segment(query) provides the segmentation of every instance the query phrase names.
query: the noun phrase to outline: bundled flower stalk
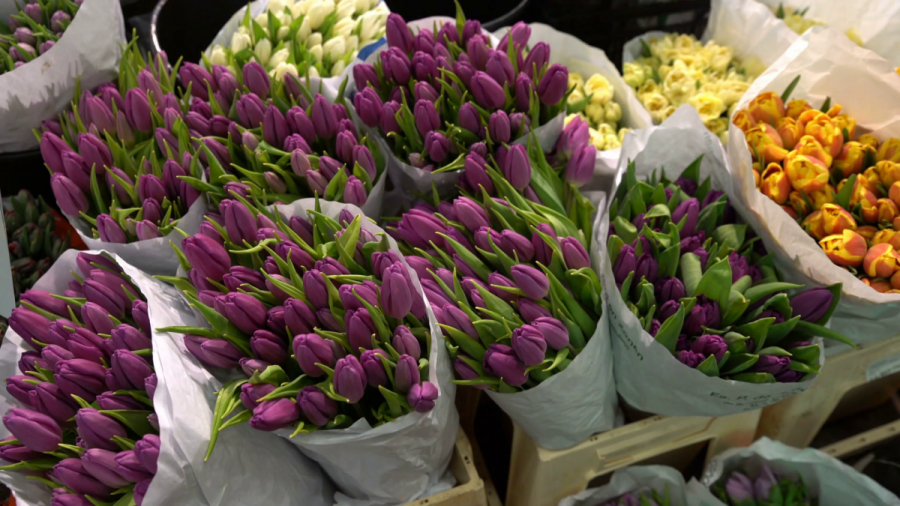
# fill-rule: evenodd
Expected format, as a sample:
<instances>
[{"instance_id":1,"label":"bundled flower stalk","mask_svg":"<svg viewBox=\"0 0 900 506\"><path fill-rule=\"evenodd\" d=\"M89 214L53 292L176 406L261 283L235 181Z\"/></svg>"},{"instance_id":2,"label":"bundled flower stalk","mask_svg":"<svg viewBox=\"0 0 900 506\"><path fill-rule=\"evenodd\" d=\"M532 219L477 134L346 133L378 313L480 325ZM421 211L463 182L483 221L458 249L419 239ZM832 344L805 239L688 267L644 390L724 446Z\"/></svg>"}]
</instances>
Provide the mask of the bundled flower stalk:
<instances>
[{"instance_id":1,"label":"bundled flower stalk","mask_svg":"<svg viewBox=\"0 0 900 506\"><path fill-rule=\"evenodd\" d=\"M367 126L378 129L388 140L394 152L403 162L429 172L448 172L463 168L465 155L474 144L485 143L492 150L494 146L503 146L537 128L564 111L568 94L568 73L566 67L558 64L548 65L550 49L543 41L528 49L530 29L525 23L517 23L495 49L477 21L466 21L458 4L456 25L449 22L432 30L422 28L416 35L398 14L390 14L387 24L387 40L389 48L381 53L374 65L363 63L355 65L352 71L358 93L353 97L357 112Z\"/></svg>"},{"instance_id":2,"label":"bundled flower stalk","mask_svg":"<svg viewBox=\"0 0 900 506\"><path fill-rule=\"evenodd\" d=\"M23 189L15 196L10 198L12 209L5 211L5 222L12 273L13 285L16 300L25 291L30 289L34 284L49 268L58 257L69 247L70 231L66 231L65 236L56 230L55 216L50 208L42 198L35 199L28 191Z\"/></svg>"},{"instance_id":3,"label":"bundled flower stalk","mask_svg":"<svg viewBox=\"0 0 900 506\"><path fill-rule=\"evenodd\" d=\"M245 64L240 74L233 74L225 67L215 66L212 74L189 63L182 70L182 82L188 82L193 98L192 109L208 100L210 120L192 111L187 117L192 137L206 136L198 147L202 160L208 161L207 183L194 175L180 178L210 195L214 203L229 198L232 190L243 196L252 195L273 202L289 203L299 198L318 197L363 206L385 170L385 161L374 142L365 136L360 136L344 104L342 86L333 105L320 93L314 94L291 74L282 82L273 82L260 64L254 61Z\"/></svg>"},{"instance_id":4,"label":"bundled flower stalk","mask_svg":"<svg viewBox=\"0 0 900 506\"><path fill-rule=\"evenodd\" d=\"M83 0L41 0L43 1L27 2L17 13L10 15L8 25L11 32L0 36L0 74L11 71L46 53L58 42L76 14Z\"/></svg>"},{"instance_id":5,"label":"bundled flower stalk","mask_svg":"<svg viewBox=\"0 0 900 506\"><path fill-rule=\"evenodd\" d=\"M0 459L11 463L0 469L25 471L53 489L53 504L84 505L131 501L139 506L156 472L160 446L159 430L152 401L157 382L151 363L152 346L147 306L140 292L114 261L102 254L78 253L77 262L81 275L75 273L64 295L35 290L25 292L9 320L10 326L34 350L23 353L19 362L20 375L6 378L7 391L22 405L6 413L2 421L12 435L0 444Z\"/></svg>"},{"instance_id":6,"label":"bundled flower stalk","mask_svg":"<svg viewBox=\"0 0 900 506\"><path fill-rule=\"evenodd\" d=\"M170 73L163 54L153 62L144 60L136 46L135 38L125 49L120 69L119 84L106 83L93 92L76 93L72 111L62 114L58 120L45 121L39 134L42 157L51 174L51 185L58 204L65 214L91 228L94 236L104 242L125 243L161 237L172 231L201 193L179 178L189 174L202 175L200 161L190 153L191 136L183 110L187 107L173 94L176 68Z\"/></svg>"},{"instance_id":7,"label":"bundled flower stalk","mask_svg":"<svg viewBox=\"0 0 900 506\"><path fill-rule=\"evenodd\" d=\"M632 129L619 127L618 123L622 118L622 108L614 99L614 89L604 75L598 73L591 76L586 80L579 73L569 72L569 87L572 91L567 100L567 109L568 115L565 120L566 126L577 117L588 122L591 143L596 149L601 151L619 148L626 133Z\"/></svg>"},{"instance_id":8,"label":"bundled flower stalk","mask_svg":"<svg viewBox=\"0 0 900 506\"><path fill-rule=\"evenodd\" d=\"M713 40L704 45L692 35L669 34L660 39L641 40L643 54L635 62L623 64L623 79L636 90L638 98L648 111L655 122L660 123L670 116L680 105L687 103L696 109L707 128L725 143L727 139L728 118L732 115L734 107L753 81L764 69L755 61L741 61L733 57L731 48L718 45Z\"/></svg>"},{"instance_id":9,"label":"bundled flower stalk","mask_svg":"<svg viewBox=\"0 0 900 506\"><path fill-rule=\"evenodd\" d=\"M287 74L319 77L339 76L356 57L360 50L383 36L389 11L386 4L377 0L275 0L268 3L265 11L252 19L248 8L238 30L232 35L230 47L214 46L207 56L210 70L216 65L227 66L235 74L248 62L254 60L263 66L272 78L281 81Z\"/></svg>"},{"instance_id":10,"label":"bundled flower stalk","mask_svg":"<svg viewBox=\"0 0 900 506\"><path fill-rule=\"evenodd\" d=\"M782 19L788 27L797 34L801 35L814 26L823 26L827 24L822 21L813 19L805 16L810 7L808 6L802 9L798 9L780 4L776 7L770 8L777 18ZM845 32L848 38L860 46L864 45L859 35L853 27Z\"/></svg>"},{"instance_id":11,"label":"bundled flower stalk","mask_svg":"<svg viewBox=\"0 0 900 506\"><path fill-rule=\"evenodd\" d=\"M819 501L811 496L802 478L779 474L772 471L767 465L763 464L756 479L752 479L744 472L733 470L726 478L724 477L710 487L711 491L725 504L729 506L750 506L776 504L817 505Z\"/></svg>"},{"instance_id":12,"label":"bundled flower stalk","mask_svg":"<svg viewBox=\"0 0 900 506\"><path fill-rule=\"evenodd\" d=\"M753 160L754 177L761 192L779 205L815 239L832 262L846 269L878 292L900 294L900 212L900 139L891 138L881 142L871 134L859 134L855 119L841 112L842 107L827 99L820 109L815 109L804 99L787 100L799 76L781 96L773 92L765 92L754 98L746 109L736 112L733 122L744 131Z\"/></svg>"},{"instance_id":13,"label":"bundled flower stalk","mask_svg":"<svg viewBox=\"0 0 900 506\"><path fill-rule=\"evenodd\" d=\"M633 162L629 165L625 180L610 210L611 221L608 248L616 283L626 304L639 319L644 329L681 362L710 376L755 383L804 381L818 373L820 350L812 341L817 335L853 345L846 337L824 327L840 300L841 285L811 289L790 297L785 291L799 289L803 286L780 282L771 258L746 224L738 224L724 192L711 189L709 177L699 184L700 157L674 183L655 174L647 181L637 181Z\"/></svg>"},{"instance_id":14,"label":"bundled flower stalk","mask_svg":"<svg viewBox=\"0 0 900 506\"><path fill-rule=\"evenodd\" d=\"M286 222L279 215L238 197L220 203L226 226L210 221L211 226L183 242L182 262L189 278L164 278L182 289L190 302L208 321L212 328L174 327L160 330L183 333L185 346L204 367L241 370L249 378L230 382L219 392L209 451L211 455L219 431L246 422L258 430L271 431L291 427L294 435L346 427L363 417L373 426L389 422L411 412L428 412L434 407L439 391L428 379L430 338L425 304L399 255L389 248L386 236L379 239L360 227L362 216L353 217L348 210L341 211L340 224L317 210L309 212L310 221L295 215Z\"/></svg>"},{"instance_id":15,"label":"bundled flower stalk","mask_svg":"<svg viewBox=\"0 0 900 506\"><path fill-rule=\"evenodd\" d=\"M452 202L438 202L436 208L422 203L404 215L395 228L389 229L401 245L409 263L418 273L427 297L442 329L461 384L503 392L513 392L533 387L568 366L593 335L600 315L600 283L591 266L586 246L591 240L583 231L591 227L573 221L564 213L526 198L492 166L488 168L494 188L490 194L482 183L482 195L462 196ZM573 186L565 186L581 210L572 214L589 218L594 207ZM539 147L532 146L531 153L543 157Z\"/></svg>"}]
</instances>

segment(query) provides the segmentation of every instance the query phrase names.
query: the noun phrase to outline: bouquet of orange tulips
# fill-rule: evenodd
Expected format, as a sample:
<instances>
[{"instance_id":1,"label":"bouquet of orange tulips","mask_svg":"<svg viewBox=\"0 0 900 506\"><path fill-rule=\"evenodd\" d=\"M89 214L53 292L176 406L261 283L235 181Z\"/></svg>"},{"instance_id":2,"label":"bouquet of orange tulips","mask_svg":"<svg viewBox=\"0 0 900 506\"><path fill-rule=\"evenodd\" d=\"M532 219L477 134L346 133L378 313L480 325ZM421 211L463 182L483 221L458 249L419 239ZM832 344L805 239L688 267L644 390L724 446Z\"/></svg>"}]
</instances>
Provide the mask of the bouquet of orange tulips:
<instances>
[{"instance_id":1,"label":"bouquet of orange tulips","mask_svg":"<svg viewBox=\"0 0 900 506\"><path fill-rule=\"evenodd\" d=\"M828 99L818 109L804 99L787 100L798 81L798 76L781 96L771 91L763 92L752 100L746 108L736 112L731 121L745 133L753 159L754 177L758 190L778 204L816 240L832 262L847 269L878 292L900 293L900 139L890 138L882 141L858 128L855 119L842 112L842 107Z\"/></svg>"}]
</instances>

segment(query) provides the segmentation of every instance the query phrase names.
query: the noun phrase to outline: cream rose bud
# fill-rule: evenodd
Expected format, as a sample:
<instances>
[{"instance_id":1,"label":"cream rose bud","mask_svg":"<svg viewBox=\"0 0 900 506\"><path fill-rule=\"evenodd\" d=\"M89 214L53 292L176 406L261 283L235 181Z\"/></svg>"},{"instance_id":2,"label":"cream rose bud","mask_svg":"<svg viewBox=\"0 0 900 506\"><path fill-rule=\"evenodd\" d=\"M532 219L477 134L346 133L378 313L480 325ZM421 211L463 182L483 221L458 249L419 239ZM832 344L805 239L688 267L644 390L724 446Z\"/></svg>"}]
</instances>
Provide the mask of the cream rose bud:
<instances>
[{"instance_id":1,"label":"cream rose bud","mask_svg":"<svg viewBox=\"0 0 900 506\"><path fill-rule=\"evenodd\" d=\"M620 105L616 102L610 101L604 107L604 113L605 121L611 123L616 123L621 120L622 116L622 110Z\"/></svg>"},{"instance_id":2,"label":"cream rose bud","mask_svg":"<svg viewBox=\"0 0 900 506\"><path fill-rule=\"evenodd\" d=\"M254 52L261 65L267 65L271 57L272 51L272 45L268 38L259 41L254 48Z\"/></svg>"},{"instance_id":3,"label":"cream rose bud","mask_svg":"<svg viewBox=\"0 0 900 506\"><path fill-rule=\"evenodd\" d=\"M331 76L334 77L340 76L345 69L346 65L343 60L338 60L332 67L331 72Z\"/></svg>"},{"instance_id":4,"label":"cream rose bud","mask_svg":"<svg viewBox=\"0 0 900 506\"><path fill-rule=\"evenodd\" d=\"M322 33L316 32L311 34L308 38L307 43L307 47L311 47L317 45L321 45L323 42L323 38Z\"/></svg>"},{"instance_id":5,"label":"cream rose bud","mask_svg":"<svg viewBox=\"0 0 900 506\"><path fill-rule=\"evenodd\" d=\"M570 72L568 78L568 86L571 88L574 84L578 88L582 88L584 84L584 80L582 75L577 72Z\"/></svg>"},{"instance_id":6,"label":"cream rose bud","mask_svg":"<svg viewBox=\"0 0 900 506\"><path fill-rule=\"evenodd\" d=\"M310 36L312 32L310 22L308 17L304 17L304 18L297 32L296 37L298 37L301 42L306 42Z\"/></svg>"},{"instance_id":7,"label":"cream rose bud","mask_svg":"<svg viewBox=\"0 0 900 506\"><path fill-rule=\"evenodd\" d=\"M584 92L586 96L594 95L590 98L592 103L598 103L602 105L609 101L612 97L612 89L608 80L603 76L599 74L594 74L584 83Z\"/></svg>"},{"instance_id":8,"label":"cream rose bud","mask_svg":"<svg viewBox=\"0 0 900 506\"><path fill-rule=\"evenodd\" d=\"M286 62L290 55L290 49L284 48L275 52L271 57L268 62L268 66L273 68L277 68L281 64Z\"/></svg>"},{"instance_id":9,"label":"cream rose bud","mask_svg":"<svg viewBox=\"0 0 900 506\"><path fill-rule=\"evenodd\" d=\"M291 74L298 77L298 71L295 65L287 63L281 63L274 69L274 78L279 81L283 81L285 74Z\"/></svg>"},{"instance_id":10,"label":"cream rose bud","mask_svg":"<svg viewBox=\"0 0 900 506\"><path fill-rule=\"evenodd\" d=\"M345 37L349 36L356 26L356 22L352 18L346 17L339 20L334 26L332 30L332 36L338 36Z\"/></svg>"},{"instance_id":11,"label":"cream rose bud","mask_svg":"<svg viewBox=\"0 0 900 506\"><path fill-rule=\"evenodd\" d=\"M695 108L703 121L707 122L716 118L720 117L726 108L722 100L716 95L709 93L701 93L688 98L688 104Z\"/></svg>"},{"instance_id":12,"label":"cream rose bud","mask_svg":"<svg viewBox=\"0 0 900 506\"><path fill-rule=\"evenodd\" d=\"M359 37L356 35L351 35L345 38L345 43L347 51L353 51L354 53L358 50L359 46Z\"/></svg>"},{"instance_id":13,"label":"cream rose bud","mask_svg":"<svg viewBox=\"0 0 900 506\"><path fill-rule=\"evenodd\" d=\"M337 15L338 21L352 16L356 9L355 0L342 0L336 6Z\"/></svg>"},{"instance_id":14,"label":"cream rose bud","mask_svg":"<svg viewBox=\"0 0 900 506\"><path fill-rule=\"evenodd\" d=\"M342 58L346 53L344 37L335 37L325 42L323 46L323 52L329 55L332 61L335 61Z\"/></svg>"},{"instance_id":15,"label":"cream rose bud","mask_svg":"<svg viewBox=\"0 0 900 506\"><path fill-rule=\"evenodd\" d=\"M210 63L214 65L227 65L227 57L226 53L224 49L221 45L216 45L213 49L210 54L209 59Z\"/></svg>"},{"instance_id":16,"label":"cream rose bud","mask_svg":"<svg viewBox=\"0 0 900 506\"><path fill-rule=\"evenodd\" d=\"M615 131L612 126L607 123L600 123L596 129L599 134L604 136L604 137L611 134L615 134Z\"/></svg>"},{"instance_id":17,"label":"cream rose bud","mask_svg":"<svg viewBox=\"0 0 900 506\"><path fill-rule=\"evenodd\" d=\"M624 128L624 127L619 129L617 136L620 142L623 142L624 140L625 135L633 129L629 128Z\"/></svg>"},{"instance_id":18,"label":"cream rose bud","mask_svg":"<svg viewBox=\"0 0 900 506\"><path fill-rule=\"evenodd\" d=\"M590 119L594 124L598 124L603 122L604 118L604 106L598 103L592 102L585 107L584 112Z\"/></svg>"},{"instance_id":19,"label":"cream rose bud","mask_svg":"<svg viewBox=\"0 0 900 506\"><path fill-rule=\"evenodd\" d=\"M323 47L321 44L317 44L309 48L310 55L311 53L316 61L321 61L323 54Z\"/></svg>"}]
</instances>

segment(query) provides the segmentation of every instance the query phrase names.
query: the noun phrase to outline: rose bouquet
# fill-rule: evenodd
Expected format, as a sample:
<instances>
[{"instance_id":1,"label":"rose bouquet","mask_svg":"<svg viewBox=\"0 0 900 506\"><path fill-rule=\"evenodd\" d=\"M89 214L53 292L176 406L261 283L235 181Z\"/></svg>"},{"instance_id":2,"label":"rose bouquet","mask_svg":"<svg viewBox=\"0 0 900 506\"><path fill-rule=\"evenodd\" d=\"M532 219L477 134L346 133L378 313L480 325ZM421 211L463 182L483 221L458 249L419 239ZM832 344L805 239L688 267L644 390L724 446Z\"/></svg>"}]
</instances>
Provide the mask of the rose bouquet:
<instances>
[{"instance_id":1,"label":"rose bouquet","mask_svg":"<svg viewBox=\"0 0 900 506\"><path fill-rule=\"evenodd\" d=\"M448 22L432 31L424 27L414 34L401 17L395 14L389 16L387 26L388 49L380 53L374 64L361 63L352 67L357 93L353 101L363 123L380 131L402 162L428 172L442 173L462 169L464 156L473 144L485 141L489 146L505 145L554 118L564 110L568 93L568 71L560 64L548 65L550 47L543 43L527 48L531 28L519 22L500 42L497 49L491 48L491 40L483 34L479 21L466 21L458 6L456 24Z\"/></svg>"},{"instance_id":2,"label":"rose bouquet","mask_svg":"<svg viewBox=\"0 0 900 506\"><path fill-rule=\"evenodd\" d=\"M216 65L228 66L235 74L249 61L254 60L263 65L271 77L281 82L286 74L330 77L339 76L356 57L360 50L383 36L389 11L386 5L378 0L282 0L269 1L264 11L254 18L250 17L250 9L245 9L243 19L231 37L230 46L216 45L206 54L209 71Z\"/></svg>"},{"instance_id":3,"label":"rose bouquet","mask_svg":"<svg viewBox=\"0 0 900 506\"><path fill-rule=\"evenodd\" d=\"M773 92L764 92L735 114L733 122L744 131L754 164L754 178L758 178L758 190L778 204L816 240L832 262L846 269L878 292L900 293L900 275L894 275L900 268L900 219L900 149L900 139L890 138L881 142L871 134L861 134L854 118L841 113L843 107L827 99L819 110L803 99L787 100L797 80L781 96Z\"/></svg>"},{"instance_id":4,"label":"rose bouquet","mask_svg":"<svg viewBox=\"0 0 900 506\"><path fill-rule=\"evenodd\" d=\"M824 327L840 299L841 285L814 289L789 297L785 292L802 286L780 282L771 258L746 224L739 224L725 194L711 188L710 179L699 182L700 157L674 182L655 174L647 181L638 181L632 162L610 210L611 227L607 247L615 281L627 306L640 320L642 327L681 362L710 376L756 383L804 381L819 372L820 346L812 342L817 335L852 344L847 338Z\"/></svg>"},{"instance_id":5,"label":"rose bouquet","mask_svg":"<svg viewBox=\"0 0 900 506\"><path fill-rule=\"evenodd\" d=\"M633 88L655 122L659 123L666 119L681 105L686 103L694 107L709 130L724 139L732 109L761 70L754 60L742 61L734 58L731 48L719 45L712 41L704 45L691 35L669 34L661 38L641 39L642 55L637 60L623 65L623 79Z\"/></svg>"},{"instance_id":6,"label":"rose bouquet","mask_svg":"<svg viewBox=\"0 0 900 506\"><path fill-rule=\"evenodd\" d=\"M72 1L66 0L46 0L26 4L17 13L10 15L8 25L11 32L0 36L0 74L11 71L46 53L55 45L76 14L83 0Z\"/></svg>"},{"instance_id":7,"label":"rose bouquet","mask_svg":"<svg viewBox=\"0 0 900 506\"><path fill-rule=\"evenodd\" d=\"M152 346L147 304L141 293L115 262L105 255L78 253L77 262L81 275L74 274L64 295L34 289L25 292L9 320L11 329L34 350L22 352L18 365L21 374L6 378L7 391L21 406L9 410L2 419L11 436L0 447L0 458L10 463L1 469L26 472L53 489L53 503L86 505L106 501L130 501L139 506L156 472L160 446L159 429L153 406L156 377L152 365Z\"/></svg>"},{"instance_id":8,"label":"rose bouquet","mask_svg":"<svg viewBox=\"0 0 900 506\"><path fill-rule=\"evenodd\" d=\"M567 116L565 122L567 126L577 117L588 122L591 143L599 151L615 149L620 147L625 134L632 129L626 128L619 128L618 122L622 119L622 107L614 99L614 90L608 79L599 73L592 75L586 80L579 73L569 72L569 87L573 89L567 100Z\"/></svg>"}]
</instances>

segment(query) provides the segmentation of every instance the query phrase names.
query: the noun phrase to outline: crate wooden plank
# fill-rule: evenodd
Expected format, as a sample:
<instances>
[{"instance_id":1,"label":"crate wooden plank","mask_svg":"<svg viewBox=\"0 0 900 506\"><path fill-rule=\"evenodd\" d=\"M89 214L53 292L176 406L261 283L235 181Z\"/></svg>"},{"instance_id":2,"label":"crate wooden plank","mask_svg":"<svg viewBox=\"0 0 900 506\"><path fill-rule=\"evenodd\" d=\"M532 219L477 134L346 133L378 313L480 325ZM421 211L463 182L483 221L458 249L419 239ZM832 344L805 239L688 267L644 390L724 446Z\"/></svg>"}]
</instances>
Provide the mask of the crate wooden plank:
<instances>
[{"instance_id":1,"label":"crate wooden plank","mask_svg":"<svg viewBox=\"0 0 900 506\"><path fill-rule=\"evenodd\" d=\"M407 504L416 506L488 506L485 490L485 483L480 477L475 465L472 446L462 428L459 432L454 451L450 464L450 469L456 478L457 484L454 488Z\"/></svg>"}]
</instances>

